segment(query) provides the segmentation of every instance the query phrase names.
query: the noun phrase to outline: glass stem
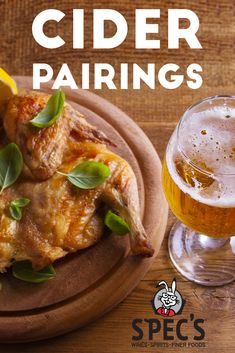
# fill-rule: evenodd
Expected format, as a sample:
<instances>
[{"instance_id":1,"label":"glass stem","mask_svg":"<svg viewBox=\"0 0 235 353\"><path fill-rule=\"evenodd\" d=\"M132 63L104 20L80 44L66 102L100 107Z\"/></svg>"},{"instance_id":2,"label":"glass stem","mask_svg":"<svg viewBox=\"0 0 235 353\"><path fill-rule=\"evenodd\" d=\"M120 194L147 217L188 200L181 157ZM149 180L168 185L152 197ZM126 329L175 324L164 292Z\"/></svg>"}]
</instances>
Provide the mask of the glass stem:
<instances>
[{"instance_id":1,"label":"glass stem","mask_svg":"<svg viewBox=\"0 0 235 353\"><path fill-rule=\"evenodd\" d=\"M202 234L198 234L198 240L202 248L207 249L218 249L224 246L226 242L227 242L231 239L230 238L222 237L213 237Z\"/></svg>"}]
</instances>

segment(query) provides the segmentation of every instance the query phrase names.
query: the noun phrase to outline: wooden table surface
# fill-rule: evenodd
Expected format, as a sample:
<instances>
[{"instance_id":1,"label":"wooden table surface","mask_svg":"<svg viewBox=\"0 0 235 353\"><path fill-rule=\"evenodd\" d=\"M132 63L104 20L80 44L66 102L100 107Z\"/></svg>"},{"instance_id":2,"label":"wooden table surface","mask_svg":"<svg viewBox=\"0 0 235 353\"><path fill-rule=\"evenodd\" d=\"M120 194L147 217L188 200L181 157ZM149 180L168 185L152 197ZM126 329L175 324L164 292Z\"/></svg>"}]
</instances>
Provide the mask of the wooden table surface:
<instances>
[{"instance_id":1,"label":"wooden table surface","mask_svg":"<svg viewBox=\"0 0 235 353\"><path fill-rule=\"evenodd\" d=\"M183 72L190 63L197 62L203 66L203 86L198 90L191 90L184 84L176 90L166 90L157 85L156 89L152 90L143 85L141 90L109 90L105 88L96 92L123 110L133 118L146 133L162 159L169 138L177 122L186 108L194 102L203 97L219 94L234 94L235 66L235 0L183 1L131 1L125 0L113 1L83 1L63 0L59 1L31 0L0 0L0 26L1 30L0 53L0 65L14 75L32 75L32 63L43 62L50 64L56 73L63 62L67 62L79 82L79 70L81 63L108 62L117 69L117 85L118 83L119 63L136 63L144 68L146 63L156 63L157 68L168 62L176 63L181 66ZM64 336L42 342L9 346L0 343L0 352L35 353L49 352L66 353L77 352L81 353L148 352L195 352L231 353L235 351L234 327L235 284L219 288L211 288L201 287L185 280L174 270L168 256L167 247L168 232L174 221L174 217L170 214L166 235L159 254L151 269L135 290L115 309L97 321L82 329ZM174 277L178 278L178 288L187 301L181 317L188 319L191 313L196 317L205 319L204 327L205 331L204 348L182 348L178 347L158 348L132 348L132 320L136 318L154 318L150 302L155 292L155 286L161 278L170 282ZM92 8L112 8L121 12L127 19L129 26L128 39L119 47L112 50L92 50ZM167 8L187 8L196 12L200 19L200 27L198 37L203 47L201 50L191 50L184 42L178 50L167 50ZM35 15L48 7L60 9L66 13L66 17L61 23L59 32L67 42L61 49L52 50L44 49L35 43L31 34L31 24ZM135 50L134 45L134 8L161 8L160 30L161 50ZM72 25L72 8L85 8L85 28L86 48L82 50L73 50L71 33ZM57 29L51 25L46 27L47 33L53 34ZM192 329L189 323L184 331L189 335ZM157 335L155 341L163 342L162 335ZM107 31L113 34L113 27L108 25ZM179 342L177 338L172 342Z\"/></svg>"}]
</instances>

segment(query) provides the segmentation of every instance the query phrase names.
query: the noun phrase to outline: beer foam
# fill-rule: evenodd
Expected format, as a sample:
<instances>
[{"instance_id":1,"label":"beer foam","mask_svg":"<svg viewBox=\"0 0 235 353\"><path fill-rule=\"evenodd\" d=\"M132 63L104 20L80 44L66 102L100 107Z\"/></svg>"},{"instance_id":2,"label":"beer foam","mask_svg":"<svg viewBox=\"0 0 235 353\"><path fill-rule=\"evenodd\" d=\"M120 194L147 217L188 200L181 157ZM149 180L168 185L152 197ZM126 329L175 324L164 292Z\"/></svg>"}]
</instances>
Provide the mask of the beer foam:
<instances>
[{"instance_id":1,"label":"beer foam","mask_svg":"<svg viewBox=\"0 0 235 353\"><path fill-rule=\"evenodd\" d=\"M231 108L226 105L216 107L211 107L205 111L196 111L183 118L179 132L179 143L177 147L177 131L174 132L167 149L166 158L167 166L172 178L183 192L188 194L194 199L198 201L212 206L223 207L235 207L235 142L234 138L235 134L235 108ZM214 181L211 185L201 188L196 186L194 187L186 183L177 172L175 162L183 159L181 151L196 165L207 171L213 175Z\"/></svg>"}]
</instances>

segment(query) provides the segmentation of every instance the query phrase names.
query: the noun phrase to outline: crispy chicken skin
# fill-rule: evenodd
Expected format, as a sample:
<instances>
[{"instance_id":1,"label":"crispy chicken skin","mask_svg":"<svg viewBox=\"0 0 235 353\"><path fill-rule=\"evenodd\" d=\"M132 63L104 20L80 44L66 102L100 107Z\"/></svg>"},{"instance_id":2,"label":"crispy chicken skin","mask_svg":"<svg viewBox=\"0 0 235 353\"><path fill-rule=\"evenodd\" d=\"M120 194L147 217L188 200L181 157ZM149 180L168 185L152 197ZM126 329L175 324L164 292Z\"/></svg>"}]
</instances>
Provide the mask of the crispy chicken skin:
<instances>
[{"instance_id":1,"label":"crispy chicken skin","mask_svg":"<svg viewBox=\"0 0 235 353\"><path fill-rule=\"evenodd\" d=\"M33 126L30 122L45 106L50 96L46 94L35 92L23 92L19 95L13 96L8 103L3 118L3 123L6 134L9 140L18 144L23 154L26 167L25 174L36 180L43 180L47 179L53 175L62 162L64 151L66 147L66 142L70 134L75 133L80 142L85 140L104 143L111 143L103 133L96 130L96 128L87 123L83 116L73 109L70 105L65 104L61 117L57 122L48 128L40 129Z\"/></svg>"},{"instance_id":2,"label":"crispy chicken skin","mask_svg":"<svg viewBox=\"0 0 235 353\"><path fill-rule=\"evenodd\" d=\"M86 248L96 243L102 236L104 229L104 216L100 210L104 208L116 211L130 225L130 241L132 253L147 256L153 256L153 249L141 223L136 178L129 164L123 159L109 150L104 143L109 143L108 138L94 127L88 124L84 118L69 105L65 105L62 115L55 124L48 128L40 129L33 127L29 122L44 106L49 96L33 92L28 92L12 98L8 104L3 119L4 126L8 139L17 143L22 151L25 163L24 173L14 185L3 191L0 197L0 272L4 272L11 264L13 260L30 260L35 269L40 269L69 253ZM84 190L77 188L68 181L66 177L56 172L68 172L80 163L89 160L94 160L103 163L110 168L110 177L100 186L90 190ZM10 217L8 209L10 201L19 197L26 197L31 200L30 204L23 209L23 218L18 222Z\"/></svg>"}]
</instances>

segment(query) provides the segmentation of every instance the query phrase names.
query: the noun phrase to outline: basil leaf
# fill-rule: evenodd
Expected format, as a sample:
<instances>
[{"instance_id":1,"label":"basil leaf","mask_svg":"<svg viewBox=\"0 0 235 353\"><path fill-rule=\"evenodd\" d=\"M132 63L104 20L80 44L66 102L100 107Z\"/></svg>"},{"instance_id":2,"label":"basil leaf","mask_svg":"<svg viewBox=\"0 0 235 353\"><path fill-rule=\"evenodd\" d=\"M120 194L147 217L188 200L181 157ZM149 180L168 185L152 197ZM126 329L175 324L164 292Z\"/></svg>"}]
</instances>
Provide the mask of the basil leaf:
<instances>
[{"instance_id":1,"label":"basil leaf","mask_svg":"<svg viewBox=\"0 0 235 353\"><path fill-rule=\"evenodd\" d=\"M1 192L6 188L10 186L16 181L20 174L23 168L23 158L20 150L18 146L14 143L11 143L7 145L7 146L0 150L0 184Z\"/></svg>"},{"instance_id":2,"label":"basil leaf","mask_svg":"<svg viewBox=\"0 0 235 353\"><path fill-rule=\"evenodd\" d=\"M22 212L21 209L30 203L30 200L26 198L18 198L12 201L11 201L9 209L10 214L12 218L18 221L21 220L22 216Z\"/></svg>"},{"instance_id":3,"label":"basil leaf","mask_svg":"<svg viewBox=\"0 0 235 353\"><path fill-rule=\"evenodd\" d=\"M94 161L87 161L82 163L77 166L67 174L63 173L59 173L66 176L71 183L79 188L84 189L92 189L100 185L109 177L110 173L110 171L108 167L102 163L101 163Z\"/></svg>"},{"instance_id":4,"label":"basil leaf","mask_svg":"<svg viewBox=\"0 0 235 353\"><path fill-rule=\"evenodd\" d=\"M22 207L23 207L27 206L30 202L30 200L26 198L18 198L12 201L11 202L11 206Z\"/></svg>"},{"instance_id":5,"label":"basil leaf","mask_svg":"<svg viewBox=\"0 0 235 353\"><path fill-rule=\"evenodd\" d=\"M20 208L16 206L13 205L9 207L9 211L12 218L18 221L21 220L22 216L22 213Z\"/></svg>"},{"instance_id":6,"label":"basil leaf","mask_svg":"<svg viewBox=\"0 0 235 353\"><path fill-rule=\"evenodd\" d=\"M110 211L108 211L105 217L104 223L111 231L118 235L123 235L127 234L130 230L130 229L127 223L120 217L114 213Z\"/></svg>"},{"instance_id":7,"label":"basil leaf","mask_svg":"<svg viewBox=\"0 0 235 353\"><path fill-rule=\"evenodd\" d=\"M65 98L64 92L62 90L58 90L50 97L46 105L39 114L30 121L32 125L33 125L40 128L46 128L50 126L57 121L61 114L62 110L64 106Z\"/></svg>"},{"instance_id":8,"label":"basil leaf","mask_svg":"<svg viewBox=\"0 0 235 353\"><path fill-rule=\"evenodd\" d=\"M35 271L32 267L32 265L30 261L21 261L17 262L14 262L12 266L12 272L14 277L21 280L32 283L39 283L44 282L55 277L55 273L54 269L52 265L47 266L41 270L39 271Z\"/></svg>"}]
</instances>

